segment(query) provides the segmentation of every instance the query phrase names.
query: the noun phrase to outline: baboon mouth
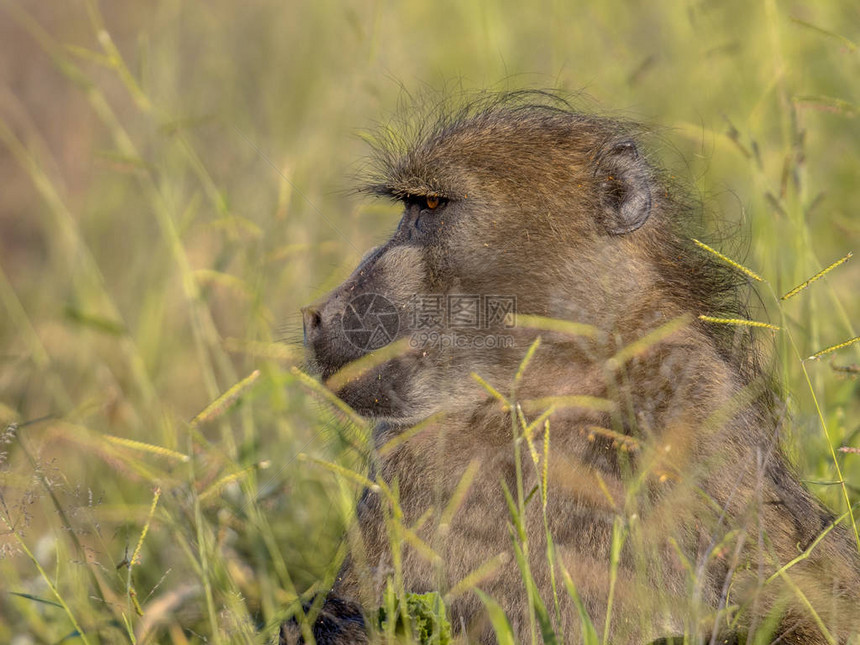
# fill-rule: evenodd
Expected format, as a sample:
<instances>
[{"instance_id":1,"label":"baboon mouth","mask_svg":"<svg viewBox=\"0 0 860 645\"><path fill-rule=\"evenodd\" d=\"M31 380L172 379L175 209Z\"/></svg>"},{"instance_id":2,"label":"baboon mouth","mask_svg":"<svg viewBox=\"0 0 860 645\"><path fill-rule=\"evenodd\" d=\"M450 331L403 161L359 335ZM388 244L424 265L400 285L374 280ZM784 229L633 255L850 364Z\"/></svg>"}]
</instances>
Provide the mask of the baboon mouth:
<instances>
[{"instance_id":1,"label":"baboon mouth","mask_svg":"<svg viewBox=\"0 0 860 645\"><path fill-rule=\"evenodd\" d=\"M328 374L323 373L323 381L327 388L359 414L369 418L397 418L403 416L412 406L409 395L413 374L417 367L417 357L413 355L402 355L369 368L363 368L361 359L353 362Z\"/></svg>"}]
</instances>

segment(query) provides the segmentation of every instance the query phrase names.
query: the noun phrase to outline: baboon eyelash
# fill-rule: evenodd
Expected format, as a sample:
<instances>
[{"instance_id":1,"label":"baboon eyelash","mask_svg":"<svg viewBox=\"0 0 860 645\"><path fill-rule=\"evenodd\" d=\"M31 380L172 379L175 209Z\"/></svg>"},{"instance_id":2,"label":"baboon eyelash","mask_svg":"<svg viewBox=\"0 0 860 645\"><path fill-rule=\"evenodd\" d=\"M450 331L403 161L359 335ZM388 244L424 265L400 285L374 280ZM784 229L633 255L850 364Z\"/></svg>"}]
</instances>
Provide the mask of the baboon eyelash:
<instances>
[{"instance_id":1,"label":"baboon eyelash","mask_svg":"<svg viewBox=\"0 0 860 645\"><path fill-rule=\"evenodd\" d=\"M422 210L434 211L443 207L447 204L448 200L438 195L408 195L403 198L404 203L408 206L417 205L421 211Z\"/></svg>"}]
</instances>

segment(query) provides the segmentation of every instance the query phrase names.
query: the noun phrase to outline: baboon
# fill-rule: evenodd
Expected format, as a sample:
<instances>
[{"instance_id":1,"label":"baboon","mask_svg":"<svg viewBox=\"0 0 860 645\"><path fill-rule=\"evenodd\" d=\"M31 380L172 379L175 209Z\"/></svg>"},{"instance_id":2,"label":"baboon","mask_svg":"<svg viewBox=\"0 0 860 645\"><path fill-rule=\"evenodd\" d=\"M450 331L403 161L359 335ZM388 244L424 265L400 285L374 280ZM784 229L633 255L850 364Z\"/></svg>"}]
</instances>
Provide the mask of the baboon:
<instances>
[{"instance_id":1,"label":"baboon","mask_svg":"<svg viewBox=\"0 0 860 645\"><path fill-rule=\"evenodd\" d=\"M583 642L586 623L566 587L572 585L595 629L612 643L737 642L844 643L860 630L860 560L853 536L798 483L779 448L783 409L748 328L707 323L699 315L746 318L745 276L693 242L696 209L640 148L643 132L634 124L580 113L554 93L528 92L481 98L400 138L391 136L377 146L369 192L403 202L403 216L392 238L369 253L350 277L320 302L303 309L305 342L311 364L344 402L375 423L368 478L378 484L361 495L349 555L312 629L317 643L367 642L370 611L381 604L387 580L397 575L405 591L446 593L451 624L464 642L496 642L480 595L454 586L472 573L476 586L502 607L519 642L530 642L542 618L566 642ZM399 350L335 382L331 377L369 352L401 339L409 341ZM282 626L281 642L301 640L296 621ZM548 611L536 619L529 578Z\"/></svg>"}]
</instances>

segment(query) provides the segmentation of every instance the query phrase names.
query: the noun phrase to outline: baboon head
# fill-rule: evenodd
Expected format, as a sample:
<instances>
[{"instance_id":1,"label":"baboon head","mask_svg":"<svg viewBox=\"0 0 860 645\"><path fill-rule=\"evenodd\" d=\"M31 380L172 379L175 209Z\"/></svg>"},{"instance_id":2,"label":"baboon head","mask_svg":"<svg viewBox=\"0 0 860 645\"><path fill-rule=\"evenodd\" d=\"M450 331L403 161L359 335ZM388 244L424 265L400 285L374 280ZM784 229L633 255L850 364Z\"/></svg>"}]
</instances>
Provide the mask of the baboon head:
<instances>
[{"instance_id":1,"label":"baboon head","mask_svg":"<svg viewBox=\"0 0 860 645\"><path fill-rule=\"evenodd\" d=\"M628 318L642 324L641 304L653 289L670 282L687 268L667 231L677 206L635 142L636 128L618 122L580 114L553 97L528 93L482 101L420 130L407 144L387 143L377 149L378 173L367 191L402 202L404 214L391 239L367 255L350 277L323 300L303 310L305 339L312 360L325 380L349 363L394 339L409 339L404 351L338 388L340 396L362 414L381 418L416 420L442 407L455 408L475 396L470 372L509 381L531 340L525 330L512 328L512 314L529 314L597 325L613 339L624 335ZM677 315L671 297L662 298L649 315L658 318Z\"/></svg>"}]
</instances>

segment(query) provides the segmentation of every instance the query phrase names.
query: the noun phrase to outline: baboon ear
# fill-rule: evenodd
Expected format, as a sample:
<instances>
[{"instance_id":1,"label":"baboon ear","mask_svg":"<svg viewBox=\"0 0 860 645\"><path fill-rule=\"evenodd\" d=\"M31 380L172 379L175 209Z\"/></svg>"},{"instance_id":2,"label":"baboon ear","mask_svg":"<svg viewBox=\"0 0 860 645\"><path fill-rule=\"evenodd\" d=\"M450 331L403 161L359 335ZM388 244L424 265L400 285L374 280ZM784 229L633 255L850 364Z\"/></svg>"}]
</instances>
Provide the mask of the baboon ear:
<instances>
[{"instance_id":1,"label":"baboon ear","mask_svg":"<svg viewBox=\"0 0 860 645\"><path fill-rule=\"evenodd\" d=\"M651 209L650 177L646 165L640 156L633 140L624 140L609 145L599 158L595 174L597 181L605 228L611 235L620 235L632 232L642 226L649 217Z\"/></svg>"}]
</instances>

